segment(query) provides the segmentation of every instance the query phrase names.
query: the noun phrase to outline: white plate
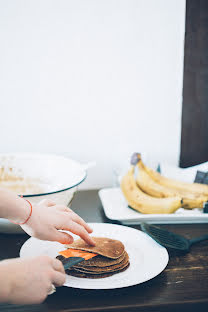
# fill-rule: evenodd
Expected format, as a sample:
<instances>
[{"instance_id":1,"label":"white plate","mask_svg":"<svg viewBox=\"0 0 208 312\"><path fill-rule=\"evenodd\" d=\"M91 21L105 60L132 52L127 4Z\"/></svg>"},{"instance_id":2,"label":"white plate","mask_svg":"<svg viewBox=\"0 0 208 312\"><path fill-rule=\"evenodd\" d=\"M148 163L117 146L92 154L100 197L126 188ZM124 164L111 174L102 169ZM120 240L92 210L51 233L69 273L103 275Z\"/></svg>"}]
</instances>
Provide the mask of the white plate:
<instances>
[{"instance_id":1,"label":"white plate","mask_svg":"<svg viewBox=\"0 0 208 312\"><path fill-rule=\"evenodd\" d=\"M169 257L166 249L157 243L146 234L138 230L119 225L99 223L88 223L93 229L93 236L106 237L119 240L125 245L125 248L129 255L130 259L130 267L125 271L106 278L97 279L79 278L67 275L65 286L83 289L110 289L126 287L142 283L153 278L162 272L168 264ZM24 258L27 257L36 256L44 254L48 255L52 257L56 257L59 251L64 249L62 244L54 242L43 241L33 238L31 238L25 242L20 251L20 257Z\"/></svg>"},{"instance_id":2,"label":"white plate","mask_svg":"<svg viewBox=\"0 0 208 312\"><path fill-rule=\"evenodd\" d=\"M102 203L105 214L109 219L113 220L117 220L127 225L144 222L155 223L189 223L208 223L208 213L203 213L201 209L195 208L197 209L187 210L182 208L178 209L175 213L171 214L143 214L136 211L128 207L128 204L124 197L120 188L106 188L99 191L99 195Z\"/></svg>"}]
</instances>

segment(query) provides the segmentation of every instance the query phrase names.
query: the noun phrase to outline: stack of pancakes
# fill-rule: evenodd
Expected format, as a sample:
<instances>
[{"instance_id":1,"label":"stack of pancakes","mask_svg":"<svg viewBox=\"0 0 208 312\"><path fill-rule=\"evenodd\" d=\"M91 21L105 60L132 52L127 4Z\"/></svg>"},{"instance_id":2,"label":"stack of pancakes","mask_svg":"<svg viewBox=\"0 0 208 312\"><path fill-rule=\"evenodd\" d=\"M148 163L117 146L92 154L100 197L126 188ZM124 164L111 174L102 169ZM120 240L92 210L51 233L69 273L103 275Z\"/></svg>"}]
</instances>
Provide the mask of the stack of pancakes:
<instances>
[{"instance_id":1,"label":"stack of pancakes","mask_svg":"<svg viewBox=\"0 0 208 312\"><path fill-rule=\"evenodd\" d=\"M88 245L81 239L76 240L73 244L64 246L71 249L81 250L98 254L98 255L88 260L85 260L78 264L67 270L66 271L67 274L83 278L102 278L110 276L123 271L127 269L130 266L128 254L125 250L124 246L120 241L107 238L99 237L92 237L97 245L93 247ZM62 256L58 256L57 258L62 261L63 265L68 260Z\"/></svg>"}]
</instances>

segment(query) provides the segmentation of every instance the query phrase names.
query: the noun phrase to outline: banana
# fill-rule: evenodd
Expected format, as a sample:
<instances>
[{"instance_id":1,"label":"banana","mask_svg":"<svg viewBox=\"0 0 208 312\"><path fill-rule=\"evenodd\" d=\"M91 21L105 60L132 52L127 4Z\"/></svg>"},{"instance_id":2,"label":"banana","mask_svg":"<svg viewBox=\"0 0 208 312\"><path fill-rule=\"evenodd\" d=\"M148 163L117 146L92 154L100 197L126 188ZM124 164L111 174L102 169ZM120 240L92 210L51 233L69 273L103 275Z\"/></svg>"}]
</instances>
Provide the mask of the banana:
<instances>
[{"instance_id":1,"label":"banana","mask_svg":"<svg viewBox=\"0 0 208 312\"><path fill-rule=\"evenodd\" d=\"M136 182L139 188L144 192L151 196L160 198L173 197L178 196L177 192L174 191L167 188L162 185L159 184L153 180L151 176L147 173L141 160L139 158L138 160L137 166L138 168L138 172L136 178Z\"/></svg>"},{"instance_id":2,"label":"banana","mask_svg":"<svg viewBox=\"0 0 208 312\"><path fill-rule=\"evenodd\" d=\"M148 195L143 192L137 185L134 176L134 166L131 166L130 170L128 171L126 175L124 175L121 181L121 189L129 205L136 210L142 213L147 214L167 214L175 212L177 209L181 207L181 198L179 197L159 198L155 198Z\"/></svg>"},{"instance_id":3,"label":"banana","mask_svg":"<svg viewBox=\"0 0 208 312\"><path fill-rule=\"evenodd\" d=\"M162 176L161 174L148 167L144 165L146 171L153 179L155 181L161 185L165 186L174 190L182 191L182 192L194 194L198 195L207 196L208 198L208 185L197 183L191 183L179 181Z\"/></svg>"},{"instance_id":4,"label":"banana","mask_svg":"<svg viewBox=\"0 0 208 312\"><path fill-rule=\"evenodd\" d=\"M189 195L181 195L183 196L182 199L182 206L180 206L186 209L203 208L204 206L204 204L208 199L207 197L203 197L199 195L200 196L195 195L191 196L191 194Z\"/></svg>"},{"instance_id":5,"label":"banana","mask_svg":"<svg viewBox=\"0 0 208 312\"><path fill-rule=\"evenodd\" d=\"M188 209L199 208L203 208L204 202L208 201L208 196L205 196L199 193L187 191L187 189L182 188L180 189L172 187L167 186L159 183L159 179L155 180L152 175L159 177L164 178L156 172L150 168L144 165L141 159L141 155L137 153L138 160L137 164L138 170L136 181L137 185L146 193L152 196L161 198L172 197L182 197L182 207Z\"/></svg>"}]
</instances>

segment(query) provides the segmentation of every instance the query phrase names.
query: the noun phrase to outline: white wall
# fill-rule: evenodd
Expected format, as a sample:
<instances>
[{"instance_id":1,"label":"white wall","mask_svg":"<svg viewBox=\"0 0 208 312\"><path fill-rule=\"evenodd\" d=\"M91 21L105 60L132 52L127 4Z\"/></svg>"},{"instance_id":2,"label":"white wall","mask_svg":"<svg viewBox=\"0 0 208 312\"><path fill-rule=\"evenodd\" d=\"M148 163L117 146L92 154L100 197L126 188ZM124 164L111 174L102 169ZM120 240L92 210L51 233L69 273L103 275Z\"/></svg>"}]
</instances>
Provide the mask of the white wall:
<instances>
[{"instance_id":1,"label":"white wall","mask_svg":"<svg viewBox=\"0 0 208 312\"><path fill-rule=\"evenodd\" d=\"M91 170L84 187L99 187L113 184L113 168L123 165L133 151L144 151L149 159L156 161L164 161L174 164L178 163L180 144L180 132L182 89L184 31L185 19L185 0L23 0L0 0L0 147L1 152L24 151L49 152L67 155L82 162L97 160L97 167Z\"/></svg>"}]
</instances>

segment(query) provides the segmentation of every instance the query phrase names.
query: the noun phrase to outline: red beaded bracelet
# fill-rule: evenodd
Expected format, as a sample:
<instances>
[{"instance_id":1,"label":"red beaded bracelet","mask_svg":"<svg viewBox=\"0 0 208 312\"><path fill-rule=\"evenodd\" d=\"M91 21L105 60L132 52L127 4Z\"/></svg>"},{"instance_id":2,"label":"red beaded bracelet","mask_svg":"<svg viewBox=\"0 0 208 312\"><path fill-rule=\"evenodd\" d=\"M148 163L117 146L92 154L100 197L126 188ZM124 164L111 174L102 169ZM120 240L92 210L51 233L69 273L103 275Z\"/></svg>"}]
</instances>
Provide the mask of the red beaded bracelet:
<instances>
[{"instance_id":1,"label":"red beaded bracelet","mask_svg":"<svg viewBox=\"0 0 208 312\"><path fill-rule=\"evenodd\" d=\"M26 198L25 200L29 203L31 210L30 208L30 213L26 220L24 222L20 223L15 222L11 220L9 221L11 222L18 225L23 225L28 221L32 214L32 204L30 202L30 200L29 202ZM22 195L21 198L23 197Z\"/></svg>"}]
</instances>

